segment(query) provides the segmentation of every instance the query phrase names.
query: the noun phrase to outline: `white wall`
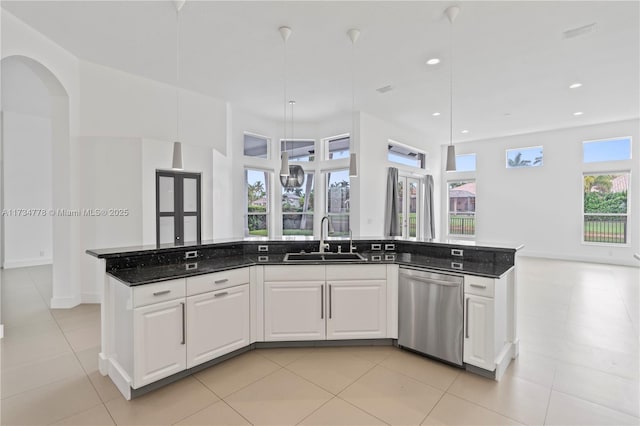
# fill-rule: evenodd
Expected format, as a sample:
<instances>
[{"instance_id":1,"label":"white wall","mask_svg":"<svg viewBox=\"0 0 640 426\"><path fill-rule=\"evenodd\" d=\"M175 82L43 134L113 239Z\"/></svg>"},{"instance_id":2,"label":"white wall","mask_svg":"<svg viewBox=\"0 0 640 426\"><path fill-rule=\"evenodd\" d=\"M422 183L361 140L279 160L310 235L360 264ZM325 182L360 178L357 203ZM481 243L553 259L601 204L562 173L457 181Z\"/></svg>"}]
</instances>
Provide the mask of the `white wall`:
<instances>
[{"instance_id":1,"label":"white wall","mask_svg":"<svg viewBox=\"0 0 640 426\"><path fill-rule=\"evenodd\" d=\"M506 137L458 144L457 154L476 153L477 157L477 231L476 239L480 242L493 242L526 245L521 254L527 255L631 265L633 252L638 252L640 235L638 219L629 221L629 246L612 245L606 246L581 243L582 235L582 173L591 171L609 172L621 170L631 170L631 189L629 193L629 211L637 213L640 209L639 193L640 123L637 119L619 122ZM598 164L584 165L582 161L582 142L586 140L603 139L631 135L634 160ZM529 147L543 145L544 155L544 165L540 167L517 169L505 169L505 152L507 148ZM443 182L442 206L446 208L446 190ZM447 173L446 179L455 179L458 173ZM444 219L441 226L446 226Z\"/></svg>"}]
</instances>

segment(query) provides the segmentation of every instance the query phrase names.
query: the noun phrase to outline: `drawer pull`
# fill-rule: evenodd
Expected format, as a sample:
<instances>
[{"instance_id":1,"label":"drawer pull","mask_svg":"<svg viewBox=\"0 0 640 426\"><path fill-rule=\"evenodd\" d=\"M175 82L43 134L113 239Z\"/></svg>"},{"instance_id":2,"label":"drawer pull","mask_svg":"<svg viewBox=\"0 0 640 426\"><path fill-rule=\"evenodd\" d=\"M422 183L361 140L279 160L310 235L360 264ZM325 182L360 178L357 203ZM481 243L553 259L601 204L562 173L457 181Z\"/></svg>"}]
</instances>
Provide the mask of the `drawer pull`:
<instances>
[{"instance_id":1,"label":"drawer pull","mask_svg":"<svg viewBox=\"0 0 640 426\"><path fill-rule=\"evenodd\" d=\"M221 284L225 283L229 281L226 277L225 279L216 280L215 279L214 284Z\"/></svg>"},{"instance_id":2,"label":"drawer pull","mask_svg":"<svg viewBox=\"0 0 640 426\"><path fill-rule=\"evenodd\" d=\"M165 290L161 291L155 292L154 291L153 296L159 296L168 294L172 291L170 290Z\"/></svg>"},{"instance_id":3,"label":"drawer pull","mask_svg":"<svg viewBox=\"0 0 640 426\"><path fill-rule=\"evenodd\" d=\"M185 310L185 303L181 301L182 321L182 336L181 345L185 345L186 343L186 320L185 315L186 317Z\"/></svg>"},{"instance_id":4,"label":"drawer pull","mask_svg":"<svg viewBox=\"0 0 640 426\"><path fill-rule=\"evenodd\" d=\"M471 287L482 288L484 289L488 287L485 285L483 285L471 283L470 284Z\"/></svg>"},{"instance_id":5,"label":"drawer pull","mask_svg":"<svg viewBox=\"0 0 640 426\"><path fill-rule=\"evenodd\" d=\"M215 297L220 297L228 295L228 292L225 291L225 292L216 293L214 296Z\"/></svg>"},{"instance_id":6,"label":"drawer pull","mask_svg":"<svg viewBox=\"0 0 640 426\"><path fill-rule=\"evenodd\" d=\"M470 298L466 298L465 305L465 313L466 311L465 318L465 338L469 338L469 302Z\"/></svg>"}]
</instances>

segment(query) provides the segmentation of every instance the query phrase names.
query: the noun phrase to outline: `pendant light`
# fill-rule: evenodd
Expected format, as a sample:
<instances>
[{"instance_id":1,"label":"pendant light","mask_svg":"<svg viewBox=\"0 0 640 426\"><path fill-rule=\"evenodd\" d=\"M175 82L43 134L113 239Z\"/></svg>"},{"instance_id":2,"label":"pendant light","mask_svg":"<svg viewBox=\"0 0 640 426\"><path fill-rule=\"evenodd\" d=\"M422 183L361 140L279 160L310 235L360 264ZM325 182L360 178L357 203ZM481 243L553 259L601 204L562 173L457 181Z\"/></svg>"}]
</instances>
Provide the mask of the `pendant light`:
<instances>
[{"instance_id":1,"label":"pendant light","mask_svg":"<svg viewBox=\"0 0 640 426\"><path fill-rule=\"evenodd\" d=\"M179 59L180 61L179 52L179 44L180 38L179 27L180 29L179 20L179 14L182 7L184 6L185 0L174 0L174 5L176 9L176 140L173 145L172 169L177 170L183 170L182 147L179 136L180 132L179 127Z\"/></svg>"},{"instance_id":2,"label":"pendant light","mask_svg":"<svg viewBox=\"0 0 640 426\"><path fill-rule=\"evenodd\" d=\"M284 188L299 188L304 184L305 176L304 170L300 165L289 165L289 155L287 151L287 145L288 141L287 134L287 55L286 43L292 31L290 27L283 26L278 28L284 43L284 110L283 119L284 139L285 145L284 150L281 154L280 181ZM293 140L294 123L293 114L293 109L296 102L291 99L288 103L291 107L291 139Z\"/></svg>"},{"instance_id":3,"label":"pendant light","mask_svg":"<svg viewBox=\"0 0 640 426\"><path fill-rule=\"evenodd\" d=\"M355 117L354 119L355 111L355 44L360 35L360 31L357 29L350 29L347 33L352 43L352 91L352 96L351 115L352 125L350 141L354 141L355 129ZM349 177L358 177L356 153L350 151L349 171ZM350 150L351 150L354 144L350 144Z\"/></svg>"},{"instance_id":4,"label":"pendant light","mask_svg":"<svg viewBox=\"0 0 640 426\"><path fill-rule=\"evenodd\" d=\"M456 171L456 160L455 147L453 144L453 67L454 63L453 58L453 24L460 10L459 6L451 6L444 11L449 20L450 24L450 66L450 139L450 143L447 148L446 167L446 171Z\"/></svg>"}]
</instances>

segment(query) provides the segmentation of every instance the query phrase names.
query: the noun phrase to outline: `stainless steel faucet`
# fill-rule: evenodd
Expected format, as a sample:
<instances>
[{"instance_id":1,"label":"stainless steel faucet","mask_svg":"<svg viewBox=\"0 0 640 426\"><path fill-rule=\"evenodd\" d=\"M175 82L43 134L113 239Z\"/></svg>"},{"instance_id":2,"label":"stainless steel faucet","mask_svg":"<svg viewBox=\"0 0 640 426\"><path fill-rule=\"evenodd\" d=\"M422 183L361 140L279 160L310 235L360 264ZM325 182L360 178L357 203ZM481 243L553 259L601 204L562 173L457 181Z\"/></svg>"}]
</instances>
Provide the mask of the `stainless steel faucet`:
<instances>
[{"instance_id":1,"label":"stainless steel faucet","mask_svg":"<svg viewBox=\"0 0 640 426\"><path fill-rule=\"evenodd\" d=\"M330 245L324 241L325 237L324 236L324 221L327 220L327 235L328 237L329 225L329 218L328 216L324 216L321 221L320 232L320 237L319 252L323 254L326 250L330 250Z\"/></svg>"}]
</instances>

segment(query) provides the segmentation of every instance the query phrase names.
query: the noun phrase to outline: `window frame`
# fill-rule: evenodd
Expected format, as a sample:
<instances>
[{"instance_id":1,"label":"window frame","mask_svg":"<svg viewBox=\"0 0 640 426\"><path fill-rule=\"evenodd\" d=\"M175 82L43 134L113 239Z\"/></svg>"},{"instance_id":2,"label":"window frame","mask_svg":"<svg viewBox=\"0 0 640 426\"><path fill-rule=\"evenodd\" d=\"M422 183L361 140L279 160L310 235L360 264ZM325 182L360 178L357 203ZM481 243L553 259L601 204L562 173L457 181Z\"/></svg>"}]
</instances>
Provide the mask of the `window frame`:
<instances>
[{"instance_id":1,"label":"window frame","mask_svg":"<svg viewBox=\"0 0 640 426\"><path fill-rule=\"evenodd\" d=\"M630 218L631 216L631 193L630 189L632 182L632 174L631 170L627 168L619 169L591 169L583 170L581 174L582 178L580 181L581 187L581 244L589 246L610 247L627 247L631 246ZM585 213L585 199L584 180L586 176L611 175L627 175L628 182L626 204L626 213ZM625 241L621 243L613 242L585 241L585 216L625 216ZM593 164L593 162L583 164ZM618 161L626 161L624 160L615 160Z\"/></svg>"},{"instance_id":2,"label":"window frame","mask_svg":"<svg viewBox=\"0 0 640 426\"><path fill-rule=\"evenodd\" d=\"M446 214L445 218L446 224L446 232L447 236L454 237L458 239L475 239L477 234L477 180L475 177L465 178L460 177L456 179L448 179L446 182L446 190L445 194L446 204ZM451 209L450 184L459 182L463 184L470 183L476 183L476 195L474 198L473 223L473 234L451 233Z\"/></svg>"},{"instance_id":3,"label":"window frame","mask_svg":"<svg viewBox=\"0 0 640 426\"><path fill-rule=\"evenodd\" d=\"M271 191L273 187L273 170L251 166L244 166L244 206L244 234L245 238L258 237L269 237L272 233L271 219L272 213L272 202ZM249 212L248 191L248 171L260 172L265 174L265 193L266 201L264 213ZM265 216L266 231L266 235L251 235L249 228L249 216L261 216Z\"/></svg>"},{"instance_id":4,"label":"window frame","mask_svg":"<svg viewBox=\"0 0 640 426\"><path fill-rule=\"evenodd\" d=\"M323 207L324 216L328 216L330 223L332 220L332 216L347 216L348 222L348 230L351 230L351 177L348 176L349 168L339 167L341 168L328 169L322 170L324 185L324 209ZM346 172L347 177L349 184L349 205L347 213L333 213L329 212L329 201L330 197L329 195L330 183L329 181L331 173L335 173L338 172ZM331 233L331 225L327 234L327 236L335 237L336 236L348 236L350 232L342 233L336 233L335 230ZM320 229L320 233L323 233L322 229Z\"/></svg>"},{"instance_id":5,"label":"window frame","mask_svg":"<svg viewBox=\"0 0 640 426\"><path fill-rule=\"evenodd\" d=\"M463 173L475 173L477 170L477 153L473 152L472 153L456 154L456 170L450 172ZM474 160L474 168L471 170L460 170L457 163L458 157L467 157L469 156L473 156Z\"/></svg>"}]
</instances>

